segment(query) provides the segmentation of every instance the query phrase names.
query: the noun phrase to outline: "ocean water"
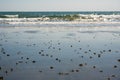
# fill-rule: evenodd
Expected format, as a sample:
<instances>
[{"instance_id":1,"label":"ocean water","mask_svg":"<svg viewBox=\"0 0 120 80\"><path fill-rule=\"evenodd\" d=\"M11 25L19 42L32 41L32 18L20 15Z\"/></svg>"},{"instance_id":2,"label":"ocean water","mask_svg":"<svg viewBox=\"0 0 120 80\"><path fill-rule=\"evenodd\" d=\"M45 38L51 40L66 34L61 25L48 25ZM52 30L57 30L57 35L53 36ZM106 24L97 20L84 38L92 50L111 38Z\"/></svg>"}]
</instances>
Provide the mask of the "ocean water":
<instances>
[{"instance_id":1,"label":"ocean water","mask_svg":"<svg viewBox=\"0 0 120 80\"><path fill-rule=\"evenodd\" d=\"M120 80L120 12L0 12L0 79L2 78L5 80Z\"/></svg>"},{"instance_id":2,"label":"ocean water","mask_svg":"<svg viewBox=\"0 0 120 80\"><path fill-rule=\"evenodd\" d=\"M84 26L119 26L120 24L120 13L119 11L109 12L102 12L98 11L100 12L0 12L0 27L7 26L7 27L12 26L12 27L21 26L39 26L37 27L42 26L75 26L79 27Z\"/></svg>"}]
</instances>

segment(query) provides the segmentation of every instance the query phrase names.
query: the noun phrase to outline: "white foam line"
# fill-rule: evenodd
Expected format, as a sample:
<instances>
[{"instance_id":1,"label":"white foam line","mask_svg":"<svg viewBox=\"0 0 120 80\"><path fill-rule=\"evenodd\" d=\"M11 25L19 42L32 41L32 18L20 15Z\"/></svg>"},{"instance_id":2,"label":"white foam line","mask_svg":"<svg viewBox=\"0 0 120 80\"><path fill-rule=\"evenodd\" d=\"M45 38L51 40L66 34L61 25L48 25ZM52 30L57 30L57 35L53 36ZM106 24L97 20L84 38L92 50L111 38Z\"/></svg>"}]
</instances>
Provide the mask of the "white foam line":
<instances>
[{"instance_id":1,"label":"white foam line","mask_svg":"<svg viewBox=\"0 0 120 80\"><path fill-rule=\"evenodd\" d=\"M10 24L120 24L120 22L78 22L75 21L71 22L7 22Z\"/></svg>"}]
</instances>

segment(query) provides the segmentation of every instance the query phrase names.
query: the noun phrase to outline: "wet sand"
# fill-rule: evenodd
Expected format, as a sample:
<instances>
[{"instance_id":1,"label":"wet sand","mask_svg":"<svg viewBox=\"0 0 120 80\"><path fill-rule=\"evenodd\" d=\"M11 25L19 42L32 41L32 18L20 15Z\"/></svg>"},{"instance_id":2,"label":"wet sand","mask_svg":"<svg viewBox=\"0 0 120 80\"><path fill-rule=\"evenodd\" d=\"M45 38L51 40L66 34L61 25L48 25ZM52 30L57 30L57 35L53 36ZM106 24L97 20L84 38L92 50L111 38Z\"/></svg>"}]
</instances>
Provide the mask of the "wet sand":
<instances>
[{"instance_id":1,"label":"wet sand","mask_svg":"<svg viewBox=\"0 0 120 80\"><path fill-rule=\"evenodd\" d=\"M62 80L120 80L120 27L89 27L36 27L17 27L5 28L1 27L0 30L0 79L9 80Z\"/></svg>"}]
</instances>

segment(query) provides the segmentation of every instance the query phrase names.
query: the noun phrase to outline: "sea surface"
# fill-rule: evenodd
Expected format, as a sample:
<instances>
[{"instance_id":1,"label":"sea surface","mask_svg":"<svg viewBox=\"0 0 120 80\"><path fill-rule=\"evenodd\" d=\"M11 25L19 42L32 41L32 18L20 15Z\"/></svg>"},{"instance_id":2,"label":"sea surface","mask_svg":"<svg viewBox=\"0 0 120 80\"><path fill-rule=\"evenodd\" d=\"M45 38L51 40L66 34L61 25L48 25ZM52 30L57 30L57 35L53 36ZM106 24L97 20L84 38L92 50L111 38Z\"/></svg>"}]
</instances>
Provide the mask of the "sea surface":
<instances>
[{"instance_id":1,"label":"sea surface","mask_svg":"<svg viewBox=\"0 0 120 80\"><path fill-rule=\"evenodd\" d=\"M116 12L0 12L0 80L120 80L120 12L114 11Z\"/></svg>"},{"instance_id":2,"label":"sea surface","mask_svg":"<svg viewBox=\"0 0 120 80\"><path fill-rule=\"evenodd\" d=\"M120 24L120 11L112 11L106 12L108 11L104 12L100 11L98 12L0 12L0 27L6 26L9 27L13 27L20 26L18 27L31 26L36 26L38 27L45 26L43 27L48 26L70 26L74 27L75 26L79 27L83 26L87 27L85 26L93 26L91 27L98 26L119 26Z\"/></svg>"}]
</instances>

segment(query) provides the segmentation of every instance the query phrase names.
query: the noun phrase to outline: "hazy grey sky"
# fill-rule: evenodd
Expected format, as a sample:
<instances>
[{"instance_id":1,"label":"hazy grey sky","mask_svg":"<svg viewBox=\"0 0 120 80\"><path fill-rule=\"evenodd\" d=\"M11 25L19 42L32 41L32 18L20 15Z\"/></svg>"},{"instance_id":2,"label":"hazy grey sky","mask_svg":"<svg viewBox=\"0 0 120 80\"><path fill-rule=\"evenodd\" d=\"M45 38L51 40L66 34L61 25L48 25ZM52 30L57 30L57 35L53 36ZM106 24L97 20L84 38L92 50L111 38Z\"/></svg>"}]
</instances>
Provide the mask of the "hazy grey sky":
<instances>
[{"instance_id":1,"label":"hazy grey sky","mask_svg":"<svg viewBox=\"0 0 120 80\"><path fill-rule=\"evenodd\" d=\"M0 0L0 11L106 11L104 10L111 11L120 11L120 0Z\"/></svg>"}]
</instances>

